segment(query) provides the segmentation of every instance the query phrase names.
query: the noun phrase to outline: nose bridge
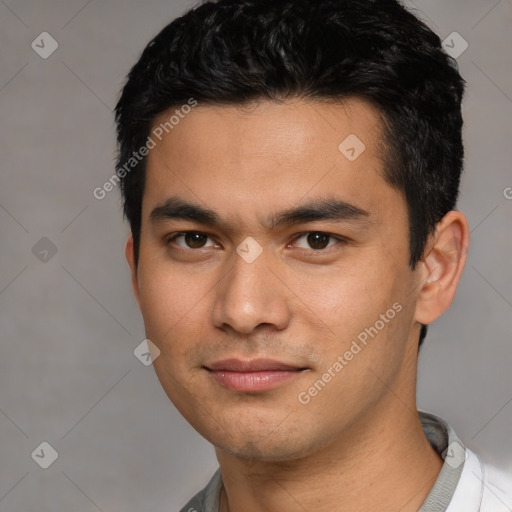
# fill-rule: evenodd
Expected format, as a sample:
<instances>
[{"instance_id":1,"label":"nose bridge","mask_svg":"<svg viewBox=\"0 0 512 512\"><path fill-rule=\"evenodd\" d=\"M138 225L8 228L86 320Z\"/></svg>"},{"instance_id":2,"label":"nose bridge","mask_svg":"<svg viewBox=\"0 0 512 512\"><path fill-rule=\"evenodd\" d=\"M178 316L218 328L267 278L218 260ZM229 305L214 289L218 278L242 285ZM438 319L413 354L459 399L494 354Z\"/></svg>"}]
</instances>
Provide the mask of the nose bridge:
<instances>
[{"instance_id":1,"label":"nose bridge","mask_svg":"<svg viewBox=\"0 0 512 512\"><path fill-rule=\"evenodd\" d=\"M271 324L280 329L284 328L288 320L288 313L287 300L284 289L269 268L272 264L272 256L262 251L255 259L244 257L254 249L249 247L249 251L244 253L244 247L242 243L233 258L231 271L227 275L219 284L214 311L214 322L218 327L229 325L234 329L241 332L250 332L260 324Z\"/></svg>"}]
</instances>

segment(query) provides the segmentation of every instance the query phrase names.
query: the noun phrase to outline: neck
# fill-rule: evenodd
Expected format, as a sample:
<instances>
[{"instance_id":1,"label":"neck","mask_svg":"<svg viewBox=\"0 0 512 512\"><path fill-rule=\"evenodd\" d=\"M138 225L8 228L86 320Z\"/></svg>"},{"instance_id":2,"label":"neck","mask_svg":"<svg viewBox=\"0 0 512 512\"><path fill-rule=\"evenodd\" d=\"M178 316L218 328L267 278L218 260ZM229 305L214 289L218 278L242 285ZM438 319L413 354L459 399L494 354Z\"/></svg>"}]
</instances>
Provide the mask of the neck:
<instances>
[{"instance_id":1,"label":"neck","mask_svg":"<svg viewBox=\"0 0 512 512\"><path fill-rule=\"evenodd\" d=\"M220 512L273 512L314 510L318 512L339 512L400 510L400 512L417 512L433 485L442 467L442 460L429 443L425 436L415 407L406 407L392 394L388 401L346 430L332 443L311 455L298 460L281 462L247 461L217 449L217 455L222 473L224 488Z\"/></svg>"}]
</instances>

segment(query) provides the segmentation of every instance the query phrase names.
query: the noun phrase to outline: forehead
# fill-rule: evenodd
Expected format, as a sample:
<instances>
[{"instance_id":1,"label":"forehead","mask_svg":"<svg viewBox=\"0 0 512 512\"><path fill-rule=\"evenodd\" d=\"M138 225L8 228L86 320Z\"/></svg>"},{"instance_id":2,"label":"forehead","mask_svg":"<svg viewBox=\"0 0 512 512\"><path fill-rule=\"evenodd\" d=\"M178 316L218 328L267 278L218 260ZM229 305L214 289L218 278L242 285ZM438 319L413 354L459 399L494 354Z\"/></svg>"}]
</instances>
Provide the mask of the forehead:
<instances>
[{"instance_id":1,"label":"forehead","mask_svg":"<svg viewBox=\"0 0 512 512\"><path fill-rule=\"evenodd\" d=\"M289 159L295 156L302 159L308 156L319 158L318 149L323 146L330 153L339 149L339 144L349 135L356 136L367 145L373 146L380 141L381 133L380 112L366 101L358 98L336 101L319 101L299 99L292 99L280 102L259 100L242 105L198 105L180 119L173 115L175 108L163 113L153 122L153 130L160 126L165 127L167 121L172 117L175 125L169 126L158 145L160 149L173 146L174 151L189 158L206 156L204 152L197 149L207 147L209 156L213 154L226 156L224 149L229 149L231 159L248 155L263 156L268 153L285 156Z\"/></svg>"},{"instance_id":2,"label":"forehead","mask_svg":"<svg viewBox=\"0 0 512 512\"><path fill-rule=\"evenodd\" d=\"M352 99L339 102L288 100L283 102L261 101L243 106L201 105L196 107L163 135L148 155L142 216L148 217L151 209L171 196L207 205L211 209L222 209L227 214L241 219L251 212L256 215L280 205L284 207L323 196L336 194L339 199L369 211L388 194L395 192L383 179L385 153L382 148L380 115L376 109L363 100ZM156 118L153 128L164 125L174 110Z\"/></svg>"}]
</instances>

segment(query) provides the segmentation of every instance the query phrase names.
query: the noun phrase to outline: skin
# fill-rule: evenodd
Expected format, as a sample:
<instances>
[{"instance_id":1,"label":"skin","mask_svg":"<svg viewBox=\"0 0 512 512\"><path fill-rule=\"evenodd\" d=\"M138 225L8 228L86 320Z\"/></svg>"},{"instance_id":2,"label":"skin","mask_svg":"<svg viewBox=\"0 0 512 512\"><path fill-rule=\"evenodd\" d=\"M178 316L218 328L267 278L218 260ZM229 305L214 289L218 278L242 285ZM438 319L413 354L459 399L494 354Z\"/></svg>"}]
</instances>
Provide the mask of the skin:
<instances>
[{"instance_id":1,"label":"skin","mask_svg":"<svg viewBox=\"0 0 512 512\"><path fill-rule=\"evenodd\" d=\"M161 352L153 364L162 386L175 406L197 431L214 445L224 482L220 511L404 511L417 511L437 478L443 462L427 441L416 412L416 380L420 323L430 324L450 306L465 262L469 234L466 219L459 211L448 212L427 242L424 258L412 271L409 265L408 216L403 195L384 181L380 121L377 110L363 100L351 99L332 104L295 99L280 103L261 101L244 108L233 106L198 106L149 153L143 203L139 264L135 267L131 235L126 243L126 256L131 269L134 294L143 315L147 336ZM204 366L228 357L242 359L269 358L307 369L276 388L258 393L237 392L219 385ZM342 200L368 213L358 219L308 221L271 228L265 223L270 215L324 198ZM353 341L398 302L402 309L306 404L300 403L298 394L307 390L350 348ZM173 196L216 212L223 222L215 226L184 219L151 220L151 212ZM337 147L350 134L356 134L366 149L352 162ZM235 250L250 235L264 250L254 262L248 264ZM184 236L168 241L183 230L205 233L194 246ZM309 243L307 234L320 232L340 238L320 237L320 243Z\"/></svg>"}]
</instances>

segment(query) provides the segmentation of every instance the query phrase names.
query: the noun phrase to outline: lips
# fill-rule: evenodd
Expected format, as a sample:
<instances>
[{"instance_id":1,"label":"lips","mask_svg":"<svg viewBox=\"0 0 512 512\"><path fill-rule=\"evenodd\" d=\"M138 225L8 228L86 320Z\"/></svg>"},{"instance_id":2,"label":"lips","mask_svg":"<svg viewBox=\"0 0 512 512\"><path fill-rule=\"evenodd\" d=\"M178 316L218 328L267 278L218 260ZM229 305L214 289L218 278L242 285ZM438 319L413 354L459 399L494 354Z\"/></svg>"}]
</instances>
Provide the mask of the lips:
<instances>
[{"instance_id":1,"label":"lips","mask_svg":"<svg viewBox=\"0 0 512 512\"><path fill-rule=\"evenodd\" d=\"M268 359L258 359L246 361L235 359L228 359L220 361L208 365L207 368L214 371L222 370L236 372L248 372L271 371L290 371L303 369L299 367Z\"/></svg>"},{"instance_id":2,"label":"lips","mask_svg":"<svg viewBox=\"0 0 512 512\"><path fill-rule=\"evenodd\" d=\"M307 368L292 365L274 360L264 359L247 360L233 359L228 359L208 364L205 368L213 379L222 386L235 391L244 392L261 392L276 388L284 383L301 375Z\"/></svg>"}]
</instances>

